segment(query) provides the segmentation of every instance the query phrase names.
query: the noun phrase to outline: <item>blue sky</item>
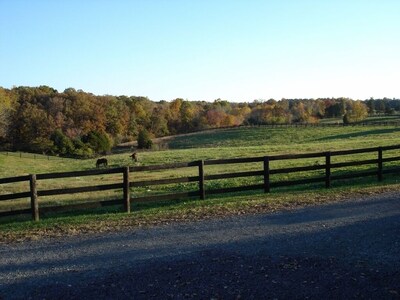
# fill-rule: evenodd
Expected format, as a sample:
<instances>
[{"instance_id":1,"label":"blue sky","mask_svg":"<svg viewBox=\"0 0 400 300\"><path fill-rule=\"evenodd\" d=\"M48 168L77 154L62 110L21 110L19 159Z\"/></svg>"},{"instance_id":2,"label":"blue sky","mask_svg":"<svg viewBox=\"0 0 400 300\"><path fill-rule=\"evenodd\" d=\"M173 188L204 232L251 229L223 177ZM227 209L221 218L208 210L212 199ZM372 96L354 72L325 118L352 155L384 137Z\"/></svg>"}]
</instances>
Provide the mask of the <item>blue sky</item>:
<instances>
[{"instance_id":1,"label":"blue sky","mask_svg":"<svg viewBox=\"0 0 400 300\"><path fill-rule=\"evenodd\" d=\"M218 98L234 101L251 101L258 99L345 97L360 99L387 97L400 97L400 1L396 0L229 0L67 0L0 0L0 86L7 88L22 85L30 86L47 85L61 91L70 87L98 94L146 96L155 101L179 98L212 101Z\"/></svg>"}]
</instances>

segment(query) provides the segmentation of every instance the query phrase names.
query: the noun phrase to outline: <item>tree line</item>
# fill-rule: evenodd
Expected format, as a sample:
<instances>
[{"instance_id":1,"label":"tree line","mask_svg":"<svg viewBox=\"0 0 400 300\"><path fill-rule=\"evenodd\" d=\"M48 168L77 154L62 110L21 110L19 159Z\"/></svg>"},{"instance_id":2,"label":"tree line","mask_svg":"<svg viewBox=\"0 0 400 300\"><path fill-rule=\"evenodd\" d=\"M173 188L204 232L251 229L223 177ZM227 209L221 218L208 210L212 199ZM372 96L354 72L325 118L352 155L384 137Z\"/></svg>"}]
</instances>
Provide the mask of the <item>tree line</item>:
<instances>
[{"instance_id":1,"label":"tree line","mask_svg":"<svg viewBox=\"0 0 400 300\"><path fill-rule=\"evenodd\" d=\"M215 128L240 125L267 124L317 123L324 118L342 118L345 123L362 121L369 114L394 114L400 111L400 99L369 99L364 101L340 98L261 100L239 103L218 99L212 102L200 101L190 101L179 98L169 101L152 101L146 97L136 96L124 96L98 95L70 88L60 92L48 86L30 87L19 86L8 89L0 87L0 145L3 150L23 151L79 157L90 157L109 152L113 146L122 142L136 140L140 141L139 146L146 148L152 147L150 138Z\"/></svg>"}]
</instances>

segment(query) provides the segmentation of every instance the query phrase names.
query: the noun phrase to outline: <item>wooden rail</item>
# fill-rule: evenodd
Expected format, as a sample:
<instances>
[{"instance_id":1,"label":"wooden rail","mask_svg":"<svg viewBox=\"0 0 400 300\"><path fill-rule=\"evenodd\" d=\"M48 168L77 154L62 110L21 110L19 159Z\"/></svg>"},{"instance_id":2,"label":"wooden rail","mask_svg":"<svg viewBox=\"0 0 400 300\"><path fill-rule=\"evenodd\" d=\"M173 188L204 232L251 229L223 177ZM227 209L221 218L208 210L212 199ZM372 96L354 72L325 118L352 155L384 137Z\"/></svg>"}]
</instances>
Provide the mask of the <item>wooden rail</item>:
<instances>
[{"instance_id":1,"label":"wooden rail","mask_svg":"<svg viewBox=\"0 0 400 300\"><path fill-rule=\"evenodd\" d=\"M276 155L256 157L221 159L147 166L139 166L107 169L52 173L36 174L6 178L0 178L0 184L10 184L18 182L29 182L29 191L0 195L0 201L4 201L30 197L30 208L4 211L0 212L0 217L21 214L31 214L33 220L38 221L40 216L39 212L54 211L62 211L68 209L84 209L110 205L122 204L126 212L131 212L131 202L139 202L156 201L197 197L204 200L207 195L230 193L242 191L261 190L267 193L273 188L324 182L326 188L331 187L332 180L350 179L371 176L376 176L378 181L382 181L384 174L400 173L400 166L384 169L384 163L400 161L400 156L383 157L384 151L399 150L400 145L326 152ZM107 200L59 206L39 207L38 198L46 196L70 194L120 189L124 192L121 200ZM58 189L37 190L37 181L43 180L90 176L108 175L106 174L122 174L123 181L116 183ZM168 194L141 196L131 196L131 189L150 186L156 186L192 182L198 182L198 190ZM152 180L134 180L130 173L136 174L140 172L178 169L180 168L198 168L198 176L194 176ZM260 163L261 169L257 170L219 174L206 174L205 167L213 165L240 164L245 163ZM206 189L205 184L210 181L245 177L259 177L261 183L248 185L213 189ZM305 159L320 158L325 160L325 164L318 164L286 168L271 169L271 162L279 161ZM271 181L276 174L285 174L314 171L322 171L324 175L311 178L303 178L292 180ZM350 161L334 163L330 162L333 157L353 155L363 153L376 153L376 158L371 159ZM338 175L331 175L333 169L366 165L373 165L369 170L348 172Z\"/></svg>"}]
</instances>

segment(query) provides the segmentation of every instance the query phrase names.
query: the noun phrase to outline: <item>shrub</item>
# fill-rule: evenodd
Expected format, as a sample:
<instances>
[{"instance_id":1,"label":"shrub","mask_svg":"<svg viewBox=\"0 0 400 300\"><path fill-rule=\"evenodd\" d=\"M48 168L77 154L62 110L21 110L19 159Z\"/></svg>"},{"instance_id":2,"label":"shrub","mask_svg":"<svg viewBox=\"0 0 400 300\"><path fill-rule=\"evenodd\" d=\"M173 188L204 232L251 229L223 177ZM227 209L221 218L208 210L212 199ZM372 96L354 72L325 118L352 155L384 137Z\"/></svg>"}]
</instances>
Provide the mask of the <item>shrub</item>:
<instances>
[{"instance_id":1,"label":"shrub","mask_svg":"<svg viewBox=\"0 0 400 300\"><path fill-rule=\"evenodd\" d=\"M94 152L88 145L84 143L79 139L74 139L73 142L75 150L74 151L73 155L78 157L85 158L89 158L93 157L95 153Z\"/></svg>"},{"instance_id":2,"label":"shrub","mask_svg":"<svg viewBox=\"0 0 400 300\"><path fill-rule=\"evenodd\" d=\"M91 131L86 136L82 137L82 141L87 144L88 144L91 149L97 153L100 153L105 154L109 152L110 152L112 146L112 142L108 135L105 132Z\"/></svg>"},{"instance_id":3,"label":"shrub","mask_svg":"<svg viewBox=\"0 0 400 300\"><path fill-rule=\"evenodd\" d=\"M137 141L138 143L138 148L141 149L151 149L153 145L150 134L146 129L141 129L139 132Z\"/></svg>"},{"instance_id":4,"label":"shrub","mask_svg":"<svg viewBox=\"0 0 400 300\"><path fill-rule=\"evenodd\" d=\"M63 155L73 155L75 150L75 146L74 145L70 138L69 139L66 135L65 136L61 130L57 129L51 136L51 138L50 138L53 142L54 143L53 150L55 153Z\"/></svg>"}]
</instances>

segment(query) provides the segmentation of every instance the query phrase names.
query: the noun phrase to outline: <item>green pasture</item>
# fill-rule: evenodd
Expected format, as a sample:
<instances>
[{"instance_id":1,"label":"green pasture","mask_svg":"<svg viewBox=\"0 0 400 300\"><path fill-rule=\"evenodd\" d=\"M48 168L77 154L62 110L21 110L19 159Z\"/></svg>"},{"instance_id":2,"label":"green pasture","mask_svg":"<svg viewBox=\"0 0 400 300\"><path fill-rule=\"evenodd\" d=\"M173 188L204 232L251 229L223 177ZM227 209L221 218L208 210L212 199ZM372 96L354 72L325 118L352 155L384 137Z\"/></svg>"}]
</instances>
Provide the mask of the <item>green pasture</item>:
<instances>
[{"instance_id":1,"label":"green pasture","mask_svg":"<svg viewBox=\"0 0 400 300\"><path fill-rule=\"evenodd\" d=\"M392 115L378 115L368 116L366 119L356 123L355 125L360 124L371 124L371 125L385 122L392 123L400 123L400 116L399 114L396 114ZM342 124L343 122L343 118L325 118L327 119L322 119L318 122L321 124Z\"/></svg>"},{"instance_id":2,"label":"green pasture","mask_svg":"<svg viewBox=\"0 0 400 300\"><path fill-rule=\"evenodd\" d=\"M158 151L140 151L138 163L133 162L129 156L130 152L107 155L109 168L125 166L152 165L203 160L230 158L255 157L278 154L319 152L373 147L400 144L400 127L392 126L347 126L345 127L304 127L278 128L260 127L228 129L202 132L185 136L180 136L168 141L168 150ZM271 201L271 197L293 196L300 193L309 192L316 194L334 195L334 190L342 192L346 190L363 190L367 187L374 189L383 185L397 187L400 182L400 176L386 175L384 183L378 183L375 177L371 177L332 183L332 189L326 190L323 182L316 184L274 189L267 195L259 191L213 196L207 196L207 200L201 204L193 204L201 201L195 200L169 201L161 203L133 204L133 211L143 211L143 209L162 211L185 206L224 205L230 205L243 203L240 199L245 198L247 206L252 197L258 201ZM65 158L0 152L0 178L32 174L95 169L96 159L81 160ZM122 182L122 174L107 175L50 180L39 180L38 190L95 185ZM39 197L39 206L48 206L108 199L122 199L122 190L110 191L58 196ZM129 174L133 181L164 179L199 175L197 167L159 171L135 172ZM132 197L199 190L196 182L157 186L151 186L131 189ZM237 164L205 166L205 175L262 170L262 163ZM251 177L206 181L206 190L263 183L263 179L260 175ZM278 161L271 162L271 169L286 168L298 166L321 165L325 163L325 158ZM324 169L319 171L271 175L271 181L291 180L324 176ZM29 191L29 182L0 185L0 194ZM29 207L29 199L0 201L0 211ZM376 152L338 157L332 157L332 163L377 158ZM331 175L339 175L350 170L357 171L376 170L376 164L357 167L335 169ZM400 156L399 150L384 153L385 157ZM398 166L398 162L385 164L385 167ZM121 211L121 208L111 208L111 211ZM8 223L12 220L8 218L0 223ZM103 209L97 212L111 212ZM84 214L93 214L87 210ZM28 215L24 220L30 220Z\"/></svg>"},{"instance_id":3,"label":"green pasture","mask_svg":"<svg viewBox=\"0 0 400 300\"><path fill-rule=\"evenodd\" d=\"M395 114L395 115L374 116L368 116L366 120L359 122L362 123L369 123L371 124L385 122L391 122L395 123L400 122L400 116L399 114Z\"/></svg>"},{"instance_id":4,"label":"green pasture","mask_svg":"<svg viewBox=\"0 0 400 300\"><path fill-rule=\"evenodd\" d=\"M185 136L178 136L168 142L168 150L156 151L145 151L139 152L139 162L135 164L128 155L132 154L128 149L126 153L107 155L110 167L141 165L152 165L170 163L227 158L259 156L290 153L302 153L328 151L362 148L400 144L400 126L348 126L344 127L304 127L276 128L260 127L225 129L201 132ZM73 159L35 155L23 153L21 159L19 154L0 152L0 178L36 173L58 172L80 170L86 170L95 168L96 159Z\"/></svg>"},{"instance_id":5,"label":"green pasture","mask_svg":"<svg viewBox=\"0 0 400 300\"><path fill-rule=\"evenodd\" d=\"M215 149L219 153L226 148L230 148L226 152L241 155L248 153L263 152L263 154L268 153L285 153L334 150L337 149L359 148L368 147L372 145L386 145L395 143L399 141L400 133L400 127L396 126L346 126L344 127L298 127L280 128L258 127L230 129L215 131L207 131L187 136L181 136L174 139L168 144L170 149L207 148Z\"/></svg>"}]
</instances>

